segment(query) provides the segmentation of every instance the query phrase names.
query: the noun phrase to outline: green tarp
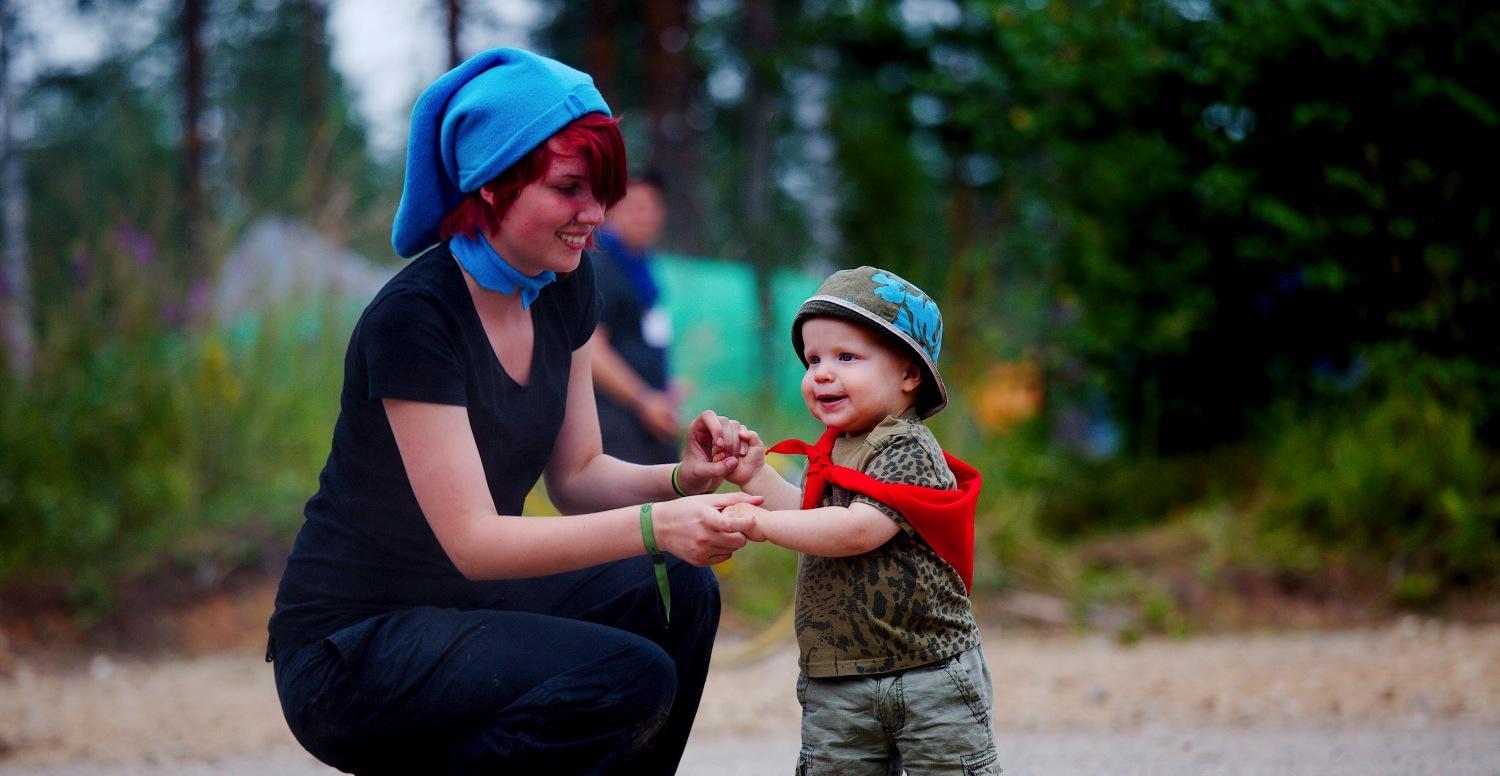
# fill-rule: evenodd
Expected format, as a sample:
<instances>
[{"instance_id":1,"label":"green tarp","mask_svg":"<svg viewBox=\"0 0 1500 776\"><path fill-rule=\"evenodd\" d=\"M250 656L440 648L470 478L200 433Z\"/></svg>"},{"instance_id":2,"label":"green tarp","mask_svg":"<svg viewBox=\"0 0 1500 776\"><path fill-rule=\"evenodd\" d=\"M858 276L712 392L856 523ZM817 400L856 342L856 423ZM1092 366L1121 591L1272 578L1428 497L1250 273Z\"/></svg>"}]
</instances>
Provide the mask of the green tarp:
<instances>
[{"instance_id":1,"label":"green tarp","mask_svg":"<svg viewBox=\"0 0 1500 776\"><path fill-rule=\"evenodd\" d=\"M703 409L714 409L728 414L743 413L754 408L763 384L759 320L754 271L748 264L722 260L659 255L656 272L671 316L675 337L671 352L672 375L685 389L682 411L684 422ZM816 290L820 279L799 271L781 270L772 275L772 325L768 342L776 372L769 384L777 413L801 422L807 416L798 391L803 368L791 347L789 324L801 303ZM745 417L746 422L760 430L773 420ZM768 429L768 433L786 433L792 429Z\"/></svg>"}]
</instances>

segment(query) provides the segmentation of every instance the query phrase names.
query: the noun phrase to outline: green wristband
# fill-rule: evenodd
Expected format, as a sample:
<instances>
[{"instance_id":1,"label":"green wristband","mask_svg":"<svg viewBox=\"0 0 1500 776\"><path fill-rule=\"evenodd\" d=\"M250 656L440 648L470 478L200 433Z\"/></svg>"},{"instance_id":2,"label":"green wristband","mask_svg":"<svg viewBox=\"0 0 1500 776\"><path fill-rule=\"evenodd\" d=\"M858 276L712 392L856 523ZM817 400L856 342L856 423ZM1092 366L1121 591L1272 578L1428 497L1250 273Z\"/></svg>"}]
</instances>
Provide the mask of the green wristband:
<instances>
[{"instance_id":1,"label":"green wristband","mask_svg":"<svg viewBox=\"0 0 1500 776\"><path fill-rule=\"evenodd\" d=\"M640 508L640 522L644 548L653 560L654 571L657 585L663 606L665 623L670 624L670 611L671 607L670 588L664 555L658 547L655 540L652 519L652 503L645 503Z\"/></svg>"},{"instance_id":2,"label":"green wristband","mask_svg":"<svg viewBox=\"0 0 1500 776\"><path fill-rule=\"evenodd\" d=\"M679 479L679 472L682 464L678 463L673 469L671 475L671 485L675 493L682 498L690 495L680 484Z\"/></svg>"}]
</instances>

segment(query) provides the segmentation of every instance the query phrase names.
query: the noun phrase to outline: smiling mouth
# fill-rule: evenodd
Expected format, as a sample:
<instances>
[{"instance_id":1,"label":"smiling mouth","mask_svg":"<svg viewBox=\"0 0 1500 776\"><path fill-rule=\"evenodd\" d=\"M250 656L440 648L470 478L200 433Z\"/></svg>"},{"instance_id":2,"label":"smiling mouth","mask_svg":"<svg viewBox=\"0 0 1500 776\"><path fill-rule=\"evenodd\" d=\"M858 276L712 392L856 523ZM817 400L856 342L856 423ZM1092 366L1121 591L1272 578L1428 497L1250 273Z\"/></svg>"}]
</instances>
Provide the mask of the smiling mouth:
<instances>
[{"instance_id":1,"label":"smiling mouth","mask_svg":"<svg viewBox=\"0 0 1500 776\"><path fill-rule=\"evenodd\" d=\"M846 400L847 397L843 395L829 395L825 396L817 396L816 399L819 404L824 407L829 407L834 406Z\"/></svg>"},{"instance_id":2,"label":"smiling mouth","mask_svg":"<svg viewBox=\"0 0 1500 776\"><path fill-rule=\"evenodd\" d=\"M559 239L568 247L574 250L581 250L586 247L589 237L588 233L580 235L562 233L558 233Z\"/></svg>"}]
</instances>

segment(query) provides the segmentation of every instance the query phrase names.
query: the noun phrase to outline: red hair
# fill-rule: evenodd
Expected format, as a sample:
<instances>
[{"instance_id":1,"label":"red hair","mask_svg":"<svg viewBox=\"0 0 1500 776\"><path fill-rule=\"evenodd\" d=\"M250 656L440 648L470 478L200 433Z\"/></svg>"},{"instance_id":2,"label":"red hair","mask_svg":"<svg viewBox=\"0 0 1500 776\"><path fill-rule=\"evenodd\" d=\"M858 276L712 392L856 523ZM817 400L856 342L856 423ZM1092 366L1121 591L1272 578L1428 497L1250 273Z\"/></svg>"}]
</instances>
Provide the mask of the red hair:
<instances>
[{"instance_id":1,"label":"red hair","mask_svg":"<svg viewBox=\"0 0 1500 776\"><path fill-rule=\"evenodd\" d=\"M606 210L624 197L628 180L625 147L618 125L619 119L595 112L584 115L565 126L495 178L469 194L443 218L440 224L440 238L446 240L460 234L476 237L498 231L506 213L525 187L543 178L556 157L574 158L582 156L587 163L592 192ZM495 195L494 205L485 201L481 194L484 189Z\"/></svg>"}]
</instances>

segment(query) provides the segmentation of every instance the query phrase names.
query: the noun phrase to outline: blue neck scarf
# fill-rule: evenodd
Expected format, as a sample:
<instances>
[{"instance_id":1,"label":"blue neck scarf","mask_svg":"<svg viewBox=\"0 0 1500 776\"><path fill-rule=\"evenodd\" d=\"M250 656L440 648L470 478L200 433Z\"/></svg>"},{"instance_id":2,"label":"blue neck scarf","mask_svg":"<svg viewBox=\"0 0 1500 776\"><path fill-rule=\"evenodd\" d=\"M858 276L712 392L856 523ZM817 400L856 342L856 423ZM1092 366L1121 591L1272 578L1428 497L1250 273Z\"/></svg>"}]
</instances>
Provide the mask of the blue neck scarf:
<instances>
[{"instance_id":1,"label":"blue neck scarf","mask_svg":"<svg viewBox=\"0 0 1500 776\"><path fill-rule=\"evenodd\" d=\"M525 275L507 263L494 249L487 239L461 234L452 238L449 243L451 252L462 266L482 288L506 295L519 294L522 307L526 310L534 302L542 289L557 278L553 271L545 271L533 277Z\"/></svg>"},{"instance_id":2,"label":"blue neck scarf","mask_svg":"<svg viewBox=\"0 0 1500 776\"><path fill-rule=\"evenodd\" d=\"M650 263L652 256L649 251L638 251L631 248L610 229L606 227L595 232L595 238L600 248L614 259L616 264L630 281L637 294L637 298L643 310L652 308L661 294L651 272Z\"/></svg>"}]
</instances>

